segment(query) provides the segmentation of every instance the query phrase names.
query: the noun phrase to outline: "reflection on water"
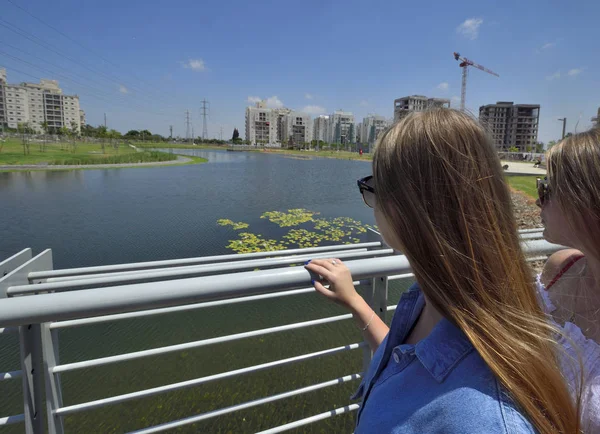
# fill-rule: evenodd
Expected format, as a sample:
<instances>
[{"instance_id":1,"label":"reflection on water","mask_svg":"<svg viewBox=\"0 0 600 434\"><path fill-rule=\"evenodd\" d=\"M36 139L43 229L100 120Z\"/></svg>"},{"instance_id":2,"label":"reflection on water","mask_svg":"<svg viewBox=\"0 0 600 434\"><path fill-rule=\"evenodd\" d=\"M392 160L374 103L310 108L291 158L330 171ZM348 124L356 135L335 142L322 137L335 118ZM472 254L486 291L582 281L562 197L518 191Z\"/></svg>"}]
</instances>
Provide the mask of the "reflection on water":
<instances>
[{"instance_id":1,"label":"reflection on water","mask_svg":"<svg viewBox=\"0 0 600 434\"><path fill-rule=\"evenodd\" d=\"M30 246L36 253L50 246L53 250L55 268L177 258L228 253L226 245L238 235L231 225L217 225L219 218L247 223L253 232L279 240L290 228L282 229L260 216L266 212L302 208L320 213L319 218L347 217L374 225L373 211L364 206L355 181L372 170L367 162L326 159L292 159L270 154L199 150L177 150L209 159L207 164L168 167L98 170L0 173L0 200L3 206L0 221L0 259ZM360 341L360 334L348 321L316 327L138 361L73 372L62 376L65 405L203 376L277 359ZM342 311L314 294L112 323L60 332L61 363L183 342L338 314ZM361 371L361 351L356 351L238 378L75 415L66 419L67 432L122 432L226 406ZM357 383L353 383L183 428L180 432L253 432L344 405ZM345 432L353 430L353 414L311 425L301 432ZM1 337L0 372L18 369L16 341ZM0 397L0 406L7 415L19 413L19 402L8 401L4 392ZM21 383L3 384L3 392L16 391ZM398 298L403 287L396 286L391 289L392 298Z\"/></svg>"}]
</instances>

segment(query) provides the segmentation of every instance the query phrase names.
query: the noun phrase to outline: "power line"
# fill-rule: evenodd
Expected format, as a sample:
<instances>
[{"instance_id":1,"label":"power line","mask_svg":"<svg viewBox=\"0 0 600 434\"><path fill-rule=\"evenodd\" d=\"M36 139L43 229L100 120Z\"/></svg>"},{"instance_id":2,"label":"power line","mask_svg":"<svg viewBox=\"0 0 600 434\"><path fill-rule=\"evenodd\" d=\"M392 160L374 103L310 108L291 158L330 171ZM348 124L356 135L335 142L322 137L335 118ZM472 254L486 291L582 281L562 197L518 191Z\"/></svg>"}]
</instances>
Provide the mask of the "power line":
<instances>
[{"instance_id":1,"label":"power line","mask_svg":"<svg viewBox=\"0 0 600 434\"><path fill-rule=\"evenodd\" d=\"M80 82L65 75L37 65L12 55L0 50L0 54L7 57L28 65L33 68L43 72L55 75L84 88L90 89L96 94L89 94L94 98L100 98L113 104L120 102L123 106L128 105L132 106L126 108L131 108L151 114L162 116L172 116L165 113L152 112L146 110L146 106L135 105L132 101L128 101L125 99L117 99L114 94L108 93L102 90ZM0 40L0 46L5 45L14 48L16 48L9 44L4 44ZM52 63L48 62L51 65L62 70L62 68ZM96 83L96 82L88 78L89 82ZM33 56L43 61L45 60L35 56ZM108 100L101 97L105 96ZM25 54L29 53L23 52Z\"/></svg>"},{"instance_id":2,"label":"power line","mask_svg":"<svg viewBox=\"0 0 600 434\"><path fill-rule=\"evenodd\" d=\"M9 66L8 65L8 69L32 78L38 80L42 80L42 78L33 75L25 72L16 68ZM157 113L145 111L143 108L134 107L138 111L147 113L148 114L169 117L173 117L163 113ZM96 95L92 95L92 97L111 104L115 104L116 103L113 101L105 98L101 96ZM132 107L123 107L131 110Z\"/></svg>"},{"instance_id":3,"label":"power line","mask_svg":"<svg viewBox=\"0 0 600 434\"><path fill-rule=\"evenodd\" d=\"M120 66L115 64L111 61L105 58L97 52L88 47L85 46L78 41L72 38L58 29L54 27L35 15L15 3L11 0L6 0L10 3L15 7L21 10L38 21L61 35L85 50L90 52L99 58L115 67L120 68ZM132 73L128 73L137 80L144 82L144 81Z\"/></svg>"},{"instance_id":4,"label":"power line","mask_svg":"<svg viewBox=\"0 0 600 434\"><path fill-rule=\"evenodd\" d=\"M206 106L210 103L204 99L202 101L201 113L203 120L202 140L205 141L207 138L207 122L208 106Z\"/></svg>"},{"instance_id":5,"label":"power line","mask_svg":"<svg viewBox=\"0 0 600 434\"><path fill-rule=\"evenodd\" d=\"M23 37L40 46L64 58L73 63L78 65L95 74L107 81L117 84L118 86L122 86L123 81L114 78L100 71L90 67L75 59L61 52L34 35L4 20L0 19L0 26L4 27L16 34ZM141 93L139 94L150 102L153 102L152 98L144 96L144 93L150 94L150 92L137 91Z\"/></svg>"}]
</instances>

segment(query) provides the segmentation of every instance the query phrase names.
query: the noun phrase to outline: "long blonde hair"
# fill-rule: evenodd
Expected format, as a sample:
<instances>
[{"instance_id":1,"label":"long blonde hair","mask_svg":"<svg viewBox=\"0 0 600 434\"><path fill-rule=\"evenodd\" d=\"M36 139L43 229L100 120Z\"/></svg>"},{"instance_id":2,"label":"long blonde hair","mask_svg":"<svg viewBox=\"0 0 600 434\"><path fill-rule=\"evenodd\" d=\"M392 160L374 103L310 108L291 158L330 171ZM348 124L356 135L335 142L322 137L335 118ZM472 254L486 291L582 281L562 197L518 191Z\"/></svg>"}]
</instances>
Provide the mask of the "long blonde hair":
<instances>
[{"instance_id":1,"label":"long blonde hair","mask_svg":"<svg viewBox=\"0 0 600 434\"><path fill-rule=\"evenodd\" d=\"M580 240L595 257L600 258L600 127L585 132L576 134L565 139L550 149L547 154L547 164L551 198L556 201L572 226L573 232L579 234Z\"/></svg>"},{"instance_id":2,"label":"long blonde hair","mask_svg":"<svg viewBox=\"0 0 600 434\"><path fill-rule=\"evenodd\" d=\"M433 306L463 331L484 360L537 430L541 433L574 433L579 431L579 416L561 372L553 328L548 322L536 296L531 273L521 249L510 196L499 160L492 144L481 125L466 114L450 109L437 109L429 111L409 114L382 135L374 155L373 170L378 206L412 266L416 278Z\"/></svg>"}]
</instances>

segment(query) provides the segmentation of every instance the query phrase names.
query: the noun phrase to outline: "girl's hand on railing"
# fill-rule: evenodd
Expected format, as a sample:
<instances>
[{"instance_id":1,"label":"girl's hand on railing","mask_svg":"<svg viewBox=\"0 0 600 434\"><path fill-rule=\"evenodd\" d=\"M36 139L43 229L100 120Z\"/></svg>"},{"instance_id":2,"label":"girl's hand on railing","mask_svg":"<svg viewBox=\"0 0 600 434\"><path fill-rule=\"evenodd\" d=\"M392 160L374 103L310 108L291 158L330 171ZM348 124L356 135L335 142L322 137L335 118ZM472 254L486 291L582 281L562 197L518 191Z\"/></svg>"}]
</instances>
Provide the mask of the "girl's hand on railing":
<instances>
[{"instance_id":1,"label":"girl's hand on railing","mask_svg":"<svg viewBox=\"0 0 600 434\"><path fill-rule=\"evenodd\" d=\"M306 269L320 276L329 283L329 288L326 288L321 281L313 280L312 282L316 290L331 300L353 311L360 302L362 302L362 298L357 292L353 284L353 280L350 271L341 260L332 258L333 259L318 259L310 260L305 266Z\"/></svg>"}]
</instances>

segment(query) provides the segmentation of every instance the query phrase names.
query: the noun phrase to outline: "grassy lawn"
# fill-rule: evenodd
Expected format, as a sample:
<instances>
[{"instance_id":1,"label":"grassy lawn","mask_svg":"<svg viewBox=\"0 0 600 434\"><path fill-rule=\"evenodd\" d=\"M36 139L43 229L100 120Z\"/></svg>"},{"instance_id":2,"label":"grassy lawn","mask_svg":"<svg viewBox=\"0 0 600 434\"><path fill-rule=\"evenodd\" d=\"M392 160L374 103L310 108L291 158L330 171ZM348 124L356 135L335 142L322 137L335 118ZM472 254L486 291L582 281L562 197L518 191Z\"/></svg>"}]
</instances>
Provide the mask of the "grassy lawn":
<instances>
[{"instance_id":1,"label":"grassy lawn","mask_svg":"<svg viewBox=\"0 0 600 434\"><path fill-rule=\"evenodd\" d=\"M173 160L177 159L177 155L155 152L139 152L127 145L121 144L116 147L111 146L107 143L103 151L101 144L93 144L80 142L75 144L47 142L44 150L41 149L42 143L38 142L30 142L28 155L24 155L24 149L20 139L8 139L4 142L0 142L0 165L32 165L36 164L61 165L119 164L133 164L143 162L156 162Z\"/></svg>"},{"instance_id":2,"label":"grassy lawn","mask_svg":"<svg viewBox=\"0 0 600 434\"><path fill-rule=\"evenodd\" d=\"M372 154L363 154L362 156L355 152L329 150L311 151L290 150L286 149L267 149L263 152L276 153L290 155L297 155L307 157L318 157L331 158L351 160L357 160L372 161ZM263 151L262 149L257 151Z\"/></svg>"},{"instance_id":3,"label":"grassy lawn","mask_svg":"<svg viewBox=\"0 0 600 434\"><path fill-rule=\"evenodd\" d=\"M524 176L515 176L507 175L506 177L508 182L511 187L526 194L532 198L537 199L538 195L536 185L536 175Z\"/></svg>"}]
</instances>

